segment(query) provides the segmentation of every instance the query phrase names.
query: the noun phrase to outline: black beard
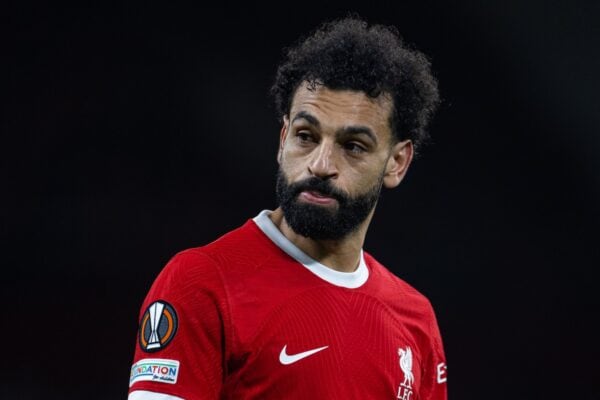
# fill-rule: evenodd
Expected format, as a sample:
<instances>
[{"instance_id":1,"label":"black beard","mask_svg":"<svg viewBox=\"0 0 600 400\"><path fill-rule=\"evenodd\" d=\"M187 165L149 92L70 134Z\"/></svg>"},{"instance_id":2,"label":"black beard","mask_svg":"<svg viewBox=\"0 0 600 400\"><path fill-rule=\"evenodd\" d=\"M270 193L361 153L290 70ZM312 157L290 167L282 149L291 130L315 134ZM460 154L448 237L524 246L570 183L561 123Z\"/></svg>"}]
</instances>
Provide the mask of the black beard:
<instances>
[{"instance_id":1,"label":"black beard","mask_svg":"<svg viewBox=\"0 0 600 400\"><path fill-rule=\"evenodd\" d=\"M289 184L284 172L280 168L277 175L276 193L278 202L283 211L287 223L297 234L316 240L340 240L355 231L358 227L368 216L375 206L380 194L383 177L379 178L379 182L366 193L355 197L351 197L342 191L334 187L329 180L324 180L317 177L312 177L295 183ZM304 191L316 191L323 195L337 199L338 207L334 209L298 201L298 195Z\"/></svg>"}]
</instances>

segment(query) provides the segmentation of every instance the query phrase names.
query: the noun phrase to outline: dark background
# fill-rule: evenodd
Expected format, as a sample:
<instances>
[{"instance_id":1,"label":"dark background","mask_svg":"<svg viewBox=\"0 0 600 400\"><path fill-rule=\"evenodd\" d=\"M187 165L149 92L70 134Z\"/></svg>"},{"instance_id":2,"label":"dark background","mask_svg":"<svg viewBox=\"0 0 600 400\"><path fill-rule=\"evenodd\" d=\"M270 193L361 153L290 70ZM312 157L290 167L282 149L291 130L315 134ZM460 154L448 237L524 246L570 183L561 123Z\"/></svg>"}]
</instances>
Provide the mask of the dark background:
<instances>
[{"instance_id":1,"label":"dark background","mask_svg":"<svg viewBox=\"0 0 600 400\"><path fill-rule=\"evenodd\" d=\"M396 25L406 40L430 56L444 102L431 127L433 141L414 162L403 185L383 196L364 247L432 300L447 348L450 399L600 399L600 360L597 325L599 300L595 270L600 264L598 245L600 182L599 90L600 2L534 1L437 2L326 5L282 2L269 7L255 4L206 8L159 3L155 5L130 3L72 8L36 4L7 7L3 16L3 108L1 144L2 356L0 395L2 399L125 399L135 340L139 307L154 278L171 256L184 248L206 244L266 208L275 208L274 183L279 125L267 93L283 49L322 21L354 11L373 22Z\"/></svg>"}]
</instances>

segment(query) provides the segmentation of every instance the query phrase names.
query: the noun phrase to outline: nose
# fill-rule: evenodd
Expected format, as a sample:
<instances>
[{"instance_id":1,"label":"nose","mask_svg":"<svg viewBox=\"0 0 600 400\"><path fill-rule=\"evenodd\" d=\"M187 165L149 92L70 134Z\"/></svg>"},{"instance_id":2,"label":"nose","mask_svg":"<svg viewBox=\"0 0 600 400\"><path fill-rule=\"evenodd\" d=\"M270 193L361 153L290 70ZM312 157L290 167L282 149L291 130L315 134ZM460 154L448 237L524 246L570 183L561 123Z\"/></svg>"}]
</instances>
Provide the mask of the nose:
<instances>
[{"instance_id":1,"label":"nose","mask_svg":"<svg viewBox=\"0 0 600 400\"><path fill-rule=\"evenodd\" d=\"M338 175L338 171L335 158L335 144L331 143L327 143L324 139L314 151L308 165L308 170L311 175L323 179L327 179L336 178Z\"/></svg>"}]
</instances>

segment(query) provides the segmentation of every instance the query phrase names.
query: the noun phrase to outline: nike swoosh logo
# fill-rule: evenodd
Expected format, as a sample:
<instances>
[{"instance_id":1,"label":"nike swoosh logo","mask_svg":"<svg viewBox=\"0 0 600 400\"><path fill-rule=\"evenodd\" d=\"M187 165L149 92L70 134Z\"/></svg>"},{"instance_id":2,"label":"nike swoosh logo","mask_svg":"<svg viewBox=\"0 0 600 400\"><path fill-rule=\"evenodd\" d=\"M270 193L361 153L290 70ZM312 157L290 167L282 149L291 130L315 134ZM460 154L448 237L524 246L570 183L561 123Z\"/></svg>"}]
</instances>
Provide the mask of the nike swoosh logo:
<instances>
[{"instance_id":1,"label":"nike swoosh logo","mask_svg":"<svg viewBox=\"0 0 600 400\"><path fill-rule=\"evenodd\" d=\"M279 355L279 360L283 365L287 365L292 364L300 360L310 356L318 352L328 348L328 346L321 347L300 353L292 355L288 355L286 351L287 345L285 345Z\"/></svg>"},{"instance_id":2,"label":"nike swoosh logo","mask_svg":"<svg viewBox=\"0 0 600 400\"><path fill-rule=\"evenodd\" d=\"M283 365L287 365L292 364L316 353L329 347L330 346L325 346L310 350L300 353L296 354L287 354L287 343L283 348L279 354L279 362L283 364Z\"/></svg>"}]
</instances>

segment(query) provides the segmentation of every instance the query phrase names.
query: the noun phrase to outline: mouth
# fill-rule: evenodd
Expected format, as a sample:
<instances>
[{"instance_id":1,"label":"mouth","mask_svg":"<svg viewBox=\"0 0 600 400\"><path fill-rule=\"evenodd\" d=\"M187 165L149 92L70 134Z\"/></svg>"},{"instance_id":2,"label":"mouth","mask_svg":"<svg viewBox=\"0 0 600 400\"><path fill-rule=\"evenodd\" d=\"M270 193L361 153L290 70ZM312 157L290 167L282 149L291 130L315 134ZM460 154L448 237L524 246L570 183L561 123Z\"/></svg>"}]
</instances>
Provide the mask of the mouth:
<instances>
[{"instance_id":1,"label":"mouth","mask_svg":"<svg viewBox=\"0 0 600 400\"><path fill-rule=\"evenodd\" d=\"M297 197L301 200L310 203L322 205L331 205L336 203L337 201L335 198L327 196L317 191L311 190L302 191Z\"/></svg>"}]
</instances>

